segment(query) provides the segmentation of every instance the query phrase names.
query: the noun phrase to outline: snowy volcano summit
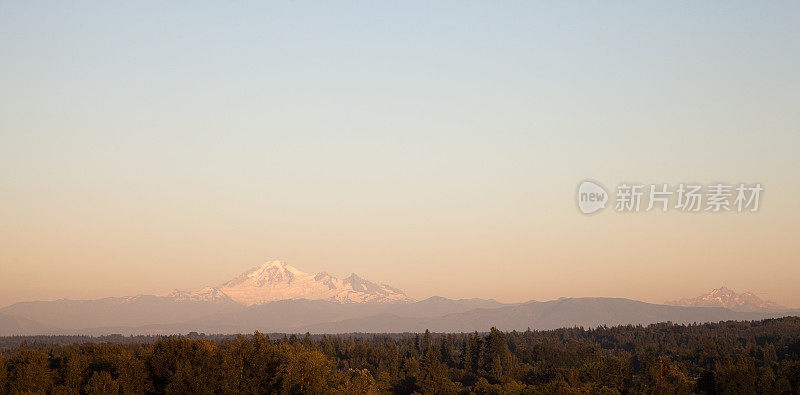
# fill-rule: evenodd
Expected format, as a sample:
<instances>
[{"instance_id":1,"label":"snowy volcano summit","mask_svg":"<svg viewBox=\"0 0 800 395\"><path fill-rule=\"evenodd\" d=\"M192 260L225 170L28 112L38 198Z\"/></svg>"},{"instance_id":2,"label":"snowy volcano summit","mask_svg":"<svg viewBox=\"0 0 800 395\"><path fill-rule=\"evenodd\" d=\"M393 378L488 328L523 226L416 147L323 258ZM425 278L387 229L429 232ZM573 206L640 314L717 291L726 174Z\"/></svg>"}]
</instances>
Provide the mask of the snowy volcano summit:
<instances>
[{"instance_id":1,"label":"snowy volcano summit","mask_svg":"<svg viewBox=\"0 0 800 395\"><path fill-rule=\"evenodd\" d=\"M730 289L723 286L707 293L693 298L684 298L677 301L669 301L664 304L671 305L690 307L722 307L730 309L734 311L748 312L769 311L784 311L789 309L768 300L763 300L751 292L746 292L741 294L737 293Z\"/></svg>"},{"instance_id":2,"label":"snowy volcano summit","mask_svg":"<svg viewBox=\"0 0 800 395\"><path fill-rule=\"evenodd\" d=\"M411 301L403 291L384 284L376 284L353 274L342 280L324 272L310 275L281 261L271 261L252 268L217 288L205 288L195 293L181 293L182 298L199 299L203 296L212 295L214 299L229 298L233 301L247 305L261 304L274 301L295 299L324 300L342 303L383 303L404 302Z\"/></svg>"}]
</instances>

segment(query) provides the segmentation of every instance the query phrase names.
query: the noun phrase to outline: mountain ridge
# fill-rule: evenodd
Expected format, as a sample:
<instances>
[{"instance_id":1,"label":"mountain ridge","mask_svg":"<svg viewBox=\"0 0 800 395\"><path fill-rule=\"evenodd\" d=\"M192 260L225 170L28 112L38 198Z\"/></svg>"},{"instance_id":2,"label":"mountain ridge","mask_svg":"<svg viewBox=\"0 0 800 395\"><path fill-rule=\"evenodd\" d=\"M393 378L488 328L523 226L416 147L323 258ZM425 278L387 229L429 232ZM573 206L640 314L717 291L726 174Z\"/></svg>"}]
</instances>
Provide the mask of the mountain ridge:
<instances>
[{"instance_id":1,"label":"mountain ridge","mask_svg":"<svg viewBox=\"0 0 800 395\"><path fill-rule=\"evenodd\" d=\"M423 301L404 304L346 304L321 300L285 300L257 305L222 311L182 321L149 322L143 325L116 325L110 321L96 327L64 329L35 322L31 331L16 330L13 334L132 335L168 335L195 332L222 334L250 333L257 331L268 333L384 333L421 332L428 329L434 332L462 332L485 331L492 327L504 330L544 330L567 327L593 327L623 325L646 325L663 322L682 324L756 320L789 316L800 316L800 310L781 312L738 312L720 307L689 307L662 305L621 298L586 298L564 298L542 302L531 302L487 307L480 304L492 302L480 300L465 304L455 300L438 300L449 308L449 313L425 309ZM0 335L12 334L0 330ZM7 314L0 309L0 315Z\"/></svg>"},{"instance_id":2,"label":"mountain ridge","mask_svg":"<svg viewBox=\"0 0 800 395\"><path fill-rule=\"evenodd\" d=\"M748 312L771 311L778 312L792 310L789 308L778 304L770 300L763 300L751 292L738 293L722 285L720 288L716 288L709 292L693 298L684 298L674 301L668 301L663 304L668 305L691 307L722 307L730 309L734 311Z\"/></svg>"},{"instance_id":3,"label":"mountain ridge","mask_svg":"<svg viewBox=\"0 0 800 395\"><path fill-rule=\"evenodd\" d=\"M281 261L271 261L251 268L219 286L207 286L193 292L175 290L163 295L142 295L84 300L61 299L53 301L20 302L0 309L0 335L19 334L171 334L192 332L223 333L281 332L289 333L406 332L429 330L443 332L468 332L496 327L504 330L551 329L560 327L658 323L668 321L682 323L764 319L800 314L800 309L790 310L749 293L738 294L723 286L697 298L685 298L671 304L656 304L621 298L561 298L542 302L502 303L492 299L449 299L438 295L414 302L402 291L385 284L377 284L355 274L339 279L324 271L313 274L306 273Z\"/></svg>"}]
</instances>

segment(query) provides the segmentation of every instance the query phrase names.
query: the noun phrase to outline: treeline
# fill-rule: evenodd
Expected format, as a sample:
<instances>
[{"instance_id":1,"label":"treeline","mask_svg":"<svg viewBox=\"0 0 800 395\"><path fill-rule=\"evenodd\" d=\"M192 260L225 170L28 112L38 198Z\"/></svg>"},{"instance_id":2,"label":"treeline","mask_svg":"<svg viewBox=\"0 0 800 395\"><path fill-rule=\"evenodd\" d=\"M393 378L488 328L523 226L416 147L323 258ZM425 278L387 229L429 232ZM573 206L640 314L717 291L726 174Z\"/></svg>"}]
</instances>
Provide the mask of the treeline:
<instances>
[{"instance_id":1,"label":"treeline","mask_svg":"<svg viewBox=\"0 0 800 395\"><path fill-rule=\"evenodd\" d=\"M40 345L72 345L90 343L126 344L137 343L152 343L165 337L162 335L131 335L127 336L120 334L111 334L109 335L96 336L80 335L26 335L0 336L0 354L5 350L18 347L23 344L31 346ZM198 339L202 338L218 342L221 341L234 339L237 335L224 335L220 334L208 335L201 333L192 332L184 336L194 339Z\"/></svg>"},{"instance_id":2,"label":"treeline","mask_svg":"<svg viewBox=\"0 0 800 395\"><path fill-rule=\"evenodd\" d=\"M310 336L271 337L261 334L214 339L167 336L151 342L125 343L91 343L67 345L21 345L0 353L0 392L9 393L409 393L651 393L800 393L800 317L759 321L693 325L665 324L588 329L576 328L547 331L503 332L492 329L489 333L453 334Z\"/></svg>"}]
</instances>

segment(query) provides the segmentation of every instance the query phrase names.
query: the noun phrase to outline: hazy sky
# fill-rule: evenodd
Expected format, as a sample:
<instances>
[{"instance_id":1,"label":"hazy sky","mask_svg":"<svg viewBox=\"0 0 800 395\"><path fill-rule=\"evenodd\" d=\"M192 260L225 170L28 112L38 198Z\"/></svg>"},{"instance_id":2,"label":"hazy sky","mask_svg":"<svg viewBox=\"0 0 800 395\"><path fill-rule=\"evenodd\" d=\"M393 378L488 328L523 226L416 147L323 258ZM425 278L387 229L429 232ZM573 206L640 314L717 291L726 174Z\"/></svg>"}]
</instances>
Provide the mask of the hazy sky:
<instances>
[{"instance_id":1,"label":"hazy sky","mask_svg":"<svg viewBox=\"0 0 800 395\"><path fill-rule=\"evenodd\" d=\"M800 167L800 2L552 2L250 2L64 2L4 1L0 3L0 306L23 300L133 295L216 285L265 260L281 259L305 271L345 276L351 272L404 289L412 297L492 297L502 301L544 300L564 296L617 296L655 302L696 295L722 285L800 307L800 220L798 171ZM765 189L759 213L689 214L679 212L581 215L575 207L575 187L586 177L605 183L761 182Z\"/></svg>"}]
</instances>

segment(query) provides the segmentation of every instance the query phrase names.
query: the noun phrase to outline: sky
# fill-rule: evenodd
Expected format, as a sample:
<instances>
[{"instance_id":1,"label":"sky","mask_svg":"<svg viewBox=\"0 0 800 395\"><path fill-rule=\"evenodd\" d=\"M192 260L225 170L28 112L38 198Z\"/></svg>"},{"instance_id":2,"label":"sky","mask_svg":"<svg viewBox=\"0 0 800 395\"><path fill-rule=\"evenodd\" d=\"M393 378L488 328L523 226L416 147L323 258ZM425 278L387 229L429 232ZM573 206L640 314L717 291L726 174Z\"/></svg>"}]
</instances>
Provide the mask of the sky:
<instances>
[{"instance_id":1,"label":"sky","mask_svg":"<svg viewBox=\"0 0 800 395\"><path fill-rule=\"evenodd\" d=\"M154 294L218 285L263 261L282 260L306 272L326 271L341 278L352 273L401 288L412 297L491 298L506 302L589 296L623 297L653 302L696 296L721 285L800 308L800 220L798 171L800 167L800 2L452 2L92 2L4 1L0 3L0 307L20 301ZM615 212L611 207L589 217L577 211L575 190L587 177L611 188L622 183L762 183L760 210L754 213Z\"/></svg>"}]
</instances>

